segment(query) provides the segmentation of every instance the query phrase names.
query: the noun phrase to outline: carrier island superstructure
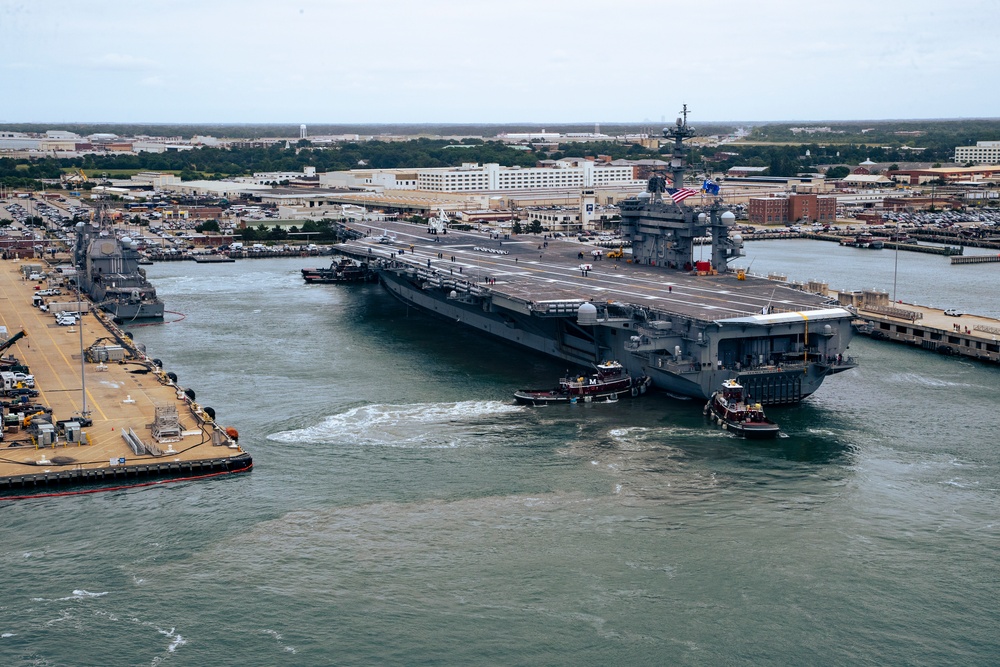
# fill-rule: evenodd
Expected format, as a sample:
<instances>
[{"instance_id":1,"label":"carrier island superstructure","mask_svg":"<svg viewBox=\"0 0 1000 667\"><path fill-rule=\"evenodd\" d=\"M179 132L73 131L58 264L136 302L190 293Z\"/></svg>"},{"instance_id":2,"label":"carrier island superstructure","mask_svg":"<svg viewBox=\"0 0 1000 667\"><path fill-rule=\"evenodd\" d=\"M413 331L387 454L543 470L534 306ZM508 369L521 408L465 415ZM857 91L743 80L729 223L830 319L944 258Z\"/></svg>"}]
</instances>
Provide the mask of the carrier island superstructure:
<instances>
[{"instance_id":1,"label":"carrier island superstructure","mask_svg":"<svg viewBox=\"0 0 1000 667\"><path fill-rule=\"evenodd\" d=\"M705 202L703 195L683 197L686 149L682 141L695 133L683 117L663 134L674 142L668 177L651 177L647 192L621 203L623 240L631 243L632 258L616 259L593 257L593 248L573 239L544 239L540 236L447 231L446 235L406 223L377 223L377 227L350 225L355 238L338 246L338 251L363 261L378 271L382 284L399 299L423 311L584 368L611 358L621 362L632 376L650 375L655 386L673 394L707 399L726 379L736 378L754 400L764 404L793 404L815 392L827 376L855 367L846 350L852 337L852 313L823 294L814 294L789 285L728 270L728 263L744 255L740 236L731 232L736 218L716 198Z\"/></svg>"}]
</instances>

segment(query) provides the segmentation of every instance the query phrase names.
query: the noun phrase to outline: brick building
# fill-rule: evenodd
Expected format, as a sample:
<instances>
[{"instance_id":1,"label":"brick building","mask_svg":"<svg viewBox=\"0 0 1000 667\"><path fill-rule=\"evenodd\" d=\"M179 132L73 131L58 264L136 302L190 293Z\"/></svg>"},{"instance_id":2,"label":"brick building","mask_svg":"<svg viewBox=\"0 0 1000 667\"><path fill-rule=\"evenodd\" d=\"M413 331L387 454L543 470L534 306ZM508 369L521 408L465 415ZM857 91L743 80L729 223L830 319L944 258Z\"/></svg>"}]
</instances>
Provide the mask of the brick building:
<instances>
[{"instance_id":1,"label":"brick building","mask_svg":"<svg viewBox=\"0 0 1000 667\"><path fill-rule=\"evenodd\" d=\"M770 197L750 198L749 203L749 223L754 224L778 224L801 221L825 223L836 221L836 198L811 194L792 194L786 197Z\"/></svg>"}]
</instances>

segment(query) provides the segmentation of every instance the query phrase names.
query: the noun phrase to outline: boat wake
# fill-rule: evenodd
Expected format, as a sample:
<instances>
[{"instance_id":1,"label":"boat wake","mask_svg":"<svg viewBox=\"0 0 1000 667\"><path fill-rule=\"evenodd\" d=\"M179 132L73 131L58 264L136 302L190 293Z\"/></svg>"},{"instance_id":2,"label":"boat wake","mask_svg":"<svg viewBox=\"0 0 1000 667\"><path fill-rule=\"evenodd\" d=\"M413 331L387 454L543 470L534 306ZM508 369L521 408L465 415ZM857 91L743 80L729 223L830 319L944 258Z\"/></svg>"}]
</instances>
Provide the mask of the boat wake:
<instances>
[{"instance_id":1,"label":"boat wake","mask_svg":"<svg viewBox=\"0 0 1000 667\"><path fill-rule=\"evenodd\" d=\"M411 448L453 448L464 444L479 443L481 438L506 429L504 425L491 421L498 416L521 413L524 408L497 401L465 401L452 403L430 403L403 405L376 404L361 406L340 414L328 417L321 423L314 426L273 434L267 437L272 441L293 444L315 444L330 443Z\"/></svg>"},{"instance_id":2,"label":"boat wake","mask_svg":"<svg viewBox=\"0 0 1000 667\"><path fill-rule=\"evenodd\" d=\"M964 382L955 382L921 375L914 373L904 373L896 376L892 381L914 384L929 388L941 388L945 389L958 388L968 388L974 386Z\"/></svg>"},{"instance_id":3,"label":"boat wake","mask_svg":"<svg viewBox=\"0 0 1000 667\"><path fill-rule=\"evenodd\" d=\"M80 589L72 590L72 595L53 600L42 598L32 598L32 601L39 602L53 602L60 601L81 600L102 597L108 595L108 592L103 592L95 593Z\"/></svg>"}]
</instances>

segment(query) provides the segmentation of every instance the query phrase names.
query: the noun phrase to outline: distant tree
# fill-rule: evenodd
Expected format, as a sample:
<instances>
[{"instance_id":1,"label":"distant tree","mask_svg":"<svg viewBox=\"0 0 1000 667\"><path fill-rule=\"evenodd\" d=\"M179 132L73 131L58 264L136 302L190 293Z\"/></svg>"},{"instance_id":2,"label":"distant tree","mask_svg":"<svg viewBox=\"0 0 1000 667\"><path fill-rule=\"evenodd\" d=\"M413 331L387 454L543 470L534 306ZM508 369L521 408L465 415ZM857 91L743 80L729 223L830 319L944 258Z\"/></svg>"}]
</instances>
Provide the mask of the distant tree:
<instances>
[{"instance_id":1,"label":"distant tree","mask_svg":"<svg viewBox=\"0 0 1000 667\"><path fill-rule=\"evenodd\" d=\"M844 166L836 166L831 168L826 171L826 178L836 180L841 179L847 176L851 172L848 168Z\"/></svg>"},{"instance_id":2,"label":"distant tree","mask_svg":"<svg viewBox=\"0 0 1000 667\"><path fill-rule=\"evenodd\" d=\"M523 229L519 221L515 220L512 225L511 230L513 234L518 235L523 233Z\"/></svg>"},{"instance_id":3,"label":"distant tree","mask_svg":"<svg viewBox=\"0 0 1000 667\"><path fill-rule=\"evenodd\" d=\"M200 233L209 232L220 232L220 228L219 224L217 220L209 220L199 224L195 226L195 231Z\"/></svg>"},{"instance_id":4,"label":"distant tree","mask_svg":"<svg viewBox=\"0 0 1000 667\"><path fill-rule=\"evenodd\" d=\"M888 168L889 171L892 171L899 170L899 165L896 163L892 163Z\"/></svg>"},{"instance_id":5,"label":"distant tree","mask_svg":"<svg viewBox=\"0 0 1000 667\"><path fill-rule=\"evenodd\" d=\"M535 219L537 220L532 220L529 226L529 232L533 234L538 234L542 232L542 226L539 220Z\"/></svg>"}]
</instances>

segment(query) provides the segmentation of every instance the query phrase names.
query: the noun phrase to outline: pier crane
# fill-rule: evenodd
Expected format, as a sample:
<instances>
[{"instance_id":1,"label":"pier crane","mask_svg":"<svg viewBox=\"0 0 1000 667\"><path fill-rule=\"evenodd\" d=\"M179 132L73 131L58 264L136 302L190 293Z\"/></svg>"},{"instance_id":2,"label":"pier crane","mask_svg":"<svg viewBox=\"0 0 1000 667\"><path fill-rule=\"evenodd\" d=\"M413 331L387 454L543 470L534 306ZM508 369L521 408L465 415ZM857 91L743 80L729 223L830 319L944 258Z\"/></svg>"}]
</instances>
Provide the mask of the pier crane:
<instances>
[{"instance_id":1,"label":"pier crane","mask_svg":"<svg viewBox=\"0 0 1000 667\"><path fill-rule=\"evenodd\" d=\"M0 354L6 350L15 344L19 339L26 337L26 331L22 329L22 330L16 333L8 339L0 344Z\"/></svg>"}]
</instances>

